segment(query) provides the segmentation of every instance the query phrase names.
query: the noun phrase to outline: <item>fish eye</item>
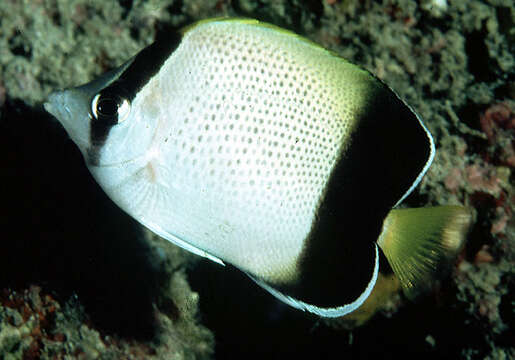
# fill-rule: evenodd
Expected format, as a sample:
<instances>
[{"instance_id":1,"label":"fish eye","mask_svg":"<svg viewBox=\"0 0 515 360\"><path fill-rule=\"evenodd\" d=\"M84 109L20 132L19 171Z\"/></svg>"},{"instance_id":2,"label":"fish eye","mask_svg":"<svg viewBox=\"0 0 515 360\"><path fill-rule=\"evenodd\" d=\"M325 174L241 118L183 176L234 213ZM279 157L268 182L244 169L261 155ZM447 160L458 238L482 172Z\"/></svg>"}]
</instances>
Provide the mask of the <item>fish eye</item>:
<instances>
[{"instance_id":1,"label":"fish eye","mask_svg":"<svg viewBox=\"0 0 515 360\"><path fill-rule=\"evenodd\" d=\"M94 96L91 102L91 114L94 119L102 122L108 125L115 125L124 121L128 116L130 112L130 103L127 99L116 94L101 92Z\"/></svg>"}]
</instances>

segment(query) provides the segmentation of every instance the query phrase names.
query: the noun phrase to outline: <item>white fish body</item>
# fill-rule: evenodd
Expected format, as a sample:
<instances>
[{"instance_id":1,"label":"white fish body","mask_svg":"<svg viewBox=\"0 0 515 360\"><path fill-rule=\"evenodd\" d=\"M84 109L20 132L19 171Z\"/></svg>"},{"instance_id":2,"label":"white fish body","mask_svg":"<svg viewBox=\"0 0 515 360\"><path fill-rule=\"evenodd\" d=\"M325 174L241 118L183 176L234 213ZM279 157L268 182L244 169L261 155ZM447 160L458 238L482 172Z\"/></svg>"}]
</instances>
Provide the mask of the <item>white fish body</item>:
<instances>
[{"instance_id":1,"label":"white fish body","mask_svg":"<svg viewBox=\"0 0 515 360\"><path fill-rule=\"evenodd\" d=\"M378 273L378 255L376 241L387 212L416 186L432 161L435 150L431 136L419 118L384 85L367 72L302 38L274 27L251 20L212 20L198 23L186 29L164 47L154 44L114 71L87 85L53 94L44 107L57 117L79 147L94 178L111 198L125 211L157 234L195 253L220 263L228 263L241 269L269 291L291 305L325 316L340 316L357 308L369 296ZM335 178L353 179L353 172L340 165L351 161L345 156L360 145L361 123L369 122L371 110L385 93L388 97L388 107L399 107L409 118L409 131L420 145L412 168L402 175L403 181L373 212L379 214L370 227L373 238L347 248L367 255L360 285L340 305L332 291L327 302L319 300L314 283L324 283L308 277L316 273L330 280L317 265L323 259L318 255L311 262L309 252L319 231L354 235L357 230L331 230L341 219L352 215L361 193L369 190L354 185L371 175L369 169L339 190L332 183ZM334 193L346 200L335 212L328 194ZM329 240L338 252L340 242L360 239ZM332 265L327 265L328 272L334 273ZM329 225L319 225L329 217ZM352 253L343 258L352 260ZM373 166L368 161L362 167Z\"/></svg>"}]
</instances>

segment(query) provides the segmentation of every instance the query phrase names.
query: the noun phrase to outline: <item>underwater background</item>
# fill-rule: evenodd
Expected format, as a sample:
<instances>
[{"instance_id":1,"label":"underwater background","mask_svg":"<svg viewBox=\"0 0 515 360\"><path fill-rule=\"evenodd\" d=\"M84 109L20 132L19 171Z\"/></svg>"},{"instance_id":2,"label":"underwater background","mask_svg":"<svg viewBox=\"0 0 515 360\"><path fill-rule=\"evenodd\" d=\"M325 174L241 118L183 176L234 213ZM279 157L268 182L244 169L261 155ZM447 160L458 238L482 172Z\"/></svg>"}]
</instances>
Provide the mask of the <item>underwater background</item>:
<instances>
[{"instance_id":1,"label":"underwater background","mask_svg":"<svg viewBox=\"0 0 515 360\"><path fill-rule=\"evenodd\" d=\"M515 222L514 218L515 114L515 4L510 0L257 0L147 0L1 0L0 5L0 152L1 169L0 304L0 359L225 359L238 358L391 359L412 354L418 358L475 359L515 359ZM252 17L295 31L371 71L390 86L419 113L437 140L436 159L419 187L402 204L409 207L462 203L474 209L474 222L465 247L453 267L452 276L427 295L409 303L401 293L394 278L376 291L367 305L350 316L331 320L319 319L281 304L242 274L194 256L153 235L116 207L92 179L76 147L55 119L43 110L41 103L52 90L79 85L124 62L149 43L192 22L214 16Z\"/></svg>"}]
</instances>

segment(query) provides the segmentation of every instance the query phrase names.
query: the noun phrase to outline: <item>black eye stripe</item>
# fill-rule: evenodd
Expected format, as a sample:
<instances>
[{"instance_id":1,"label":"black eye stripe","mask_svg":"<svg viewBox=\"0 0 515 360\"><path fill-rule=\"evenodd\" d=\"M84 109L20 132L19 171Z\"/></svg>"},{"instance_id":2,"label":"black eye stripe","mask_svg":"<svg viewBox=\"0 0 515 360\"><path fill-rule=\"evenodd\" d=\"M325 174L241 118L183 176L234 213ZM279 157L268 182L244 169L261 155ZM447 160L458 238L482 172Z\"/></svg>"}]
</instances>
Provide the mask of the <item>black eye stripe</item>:
<instances>
[{"instance_id":1,"label":"black eye stripe","mask_svg":"<svg viewBox=\"0 0 515 360\"><path fill-rule=\"evenodd\" d=\"M177 32L167 34L142 50L136 55L130 64L116 80L103 90L113 93L120 93L127 99L131 101L135 98L136 94L146 85L155 74L157 74L165 62L178 47L182 39L182 34Z\"/></svg>"},{"instance_id":2,"label":"black eye stripe","mask_svg":"<svg viewBox=\"0 0 515 360\"><path fill-rule=\"evenodd\" d=\"M115 98L111 97L102 97L97 101L96 108L97 114L108 117L113 117L118 115L118 111L120 104L120 99Z\"/></svg>"},{"instance_id":3,"label":"black eye stripe","mask_svg":"<svg viewBox=\"0 0 515 360\"><path fill-rule=\"evenodd\" d=\"M124 121L128 118L130 111L130 102L124 97L119 95L119 92L112 92L105 89L92 98L91 103L90 115L91 119L90 126L90 140L93 146L100 146L104 143L111 128Z\"/></svg>"},{"instance_id":4,"label":"black eye stripe","mask_svg":"<svg viewBox=\"0 0 515 360\"><path fill-rule=\"evenodd\" d=\"M105 126L112 126L122 122L126 119L130 111L130 105L128 100L124 97L110 91L103 91L93 97L91 101L91 117L94 122L101 123Z\"/></svg>"},{"instance_id":5,"label":"black eye stripe","mask_svg":"<svg viewBox=\"0 0 515 360\"><path fill-rule=\"evenodd\" d=\"M109 103L105 102L106 110L100 109L100 112L93 108L93 102L97 96L102 96L102 104L104 98L124 99L130 107L130 103L144 86L159 70L167 59L175 50L179 45L182 39L182 35L179 31L172 33L168 33L162 38L145 48L136 55L130 64L117 79L104 89L91 100L91 105L90 114L92 118L90 132L90 141L96 146L101 146L105 141L110 130L115 124L119 123L119 119L103 115L113 114L115 108L114 104L109 105L109 111L107 108ZM118 103L118 112L120 108L120 103ZM99 113L103 114L98 117Z\"/></svg>"}]
</instances>

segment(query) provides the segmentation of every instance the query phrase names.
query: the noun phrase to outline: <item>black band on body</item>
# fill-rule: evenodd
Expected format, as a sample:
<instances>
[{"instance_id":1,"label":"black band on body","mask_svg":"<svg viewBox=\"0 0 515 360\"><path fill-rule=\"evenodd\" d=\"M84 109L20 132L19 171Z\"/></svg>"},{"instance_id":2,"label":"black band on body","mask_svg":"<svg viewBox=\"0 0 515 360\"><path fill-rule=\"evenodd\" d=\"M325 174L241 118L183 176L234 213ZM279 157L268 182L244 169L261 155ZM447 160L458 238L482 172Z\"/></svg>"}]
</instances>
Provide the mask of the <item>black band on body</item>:
<instances>
[{"instance_id":1,"label":"black band on body","mask_svg":"<svg viewBox=\"0 0 515 360\"><path fill-rule=\"evenodd\" d=\"M413 112L385 85L378 81L371 87L368 103L359 115L349 143L344 146L330 177L299 261L300 273L296 284L275 287L279 290L306 303L321 307L336 307L351 303L362 294L371 279L375 262L375 243L381 231L383 221L389 211L411 186L423 169L430 156L431 148L428 135Z\"/></svg>"}]
</instances>

